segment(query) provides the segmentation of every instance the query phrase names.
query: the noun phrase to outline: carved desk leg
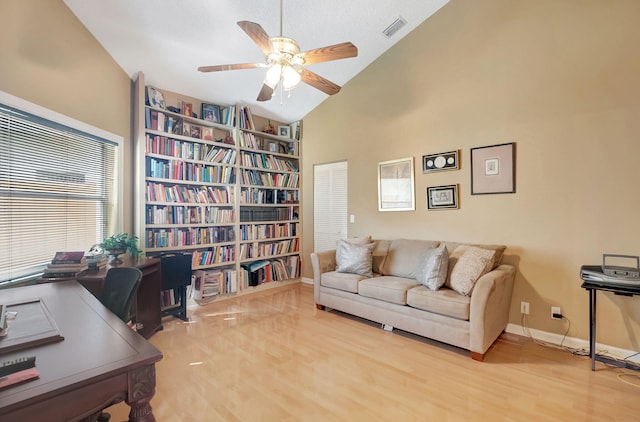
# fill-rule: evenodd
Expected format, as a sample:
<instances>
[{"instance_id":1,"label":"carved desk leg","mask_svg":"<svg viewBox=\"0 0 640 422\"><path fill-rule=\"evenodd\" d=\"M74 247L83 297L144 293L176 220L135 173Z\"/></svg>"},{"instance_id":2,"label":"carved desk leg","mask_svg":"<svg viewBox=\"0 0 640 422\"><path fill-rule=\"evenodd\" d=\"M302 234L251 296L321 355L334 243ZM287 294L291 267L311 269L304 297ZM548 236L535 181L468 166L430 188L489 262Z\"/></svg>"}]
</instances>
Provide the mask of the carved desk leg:
<instances>
[{"instance_id":1,"label":"carved desk leg","mask_svg":"<svg viewBox=\"0 0 640 422\"><path fill-rule=\"evenodd\" d=\"M150 402L155 392L155 385L156 381L155 374L155 365L152 364L129 372L128 377L128 394L126 402L131 408L129 415L129 422L155 422L155 418L152 413Z\"/></svg>"}]
</instances>

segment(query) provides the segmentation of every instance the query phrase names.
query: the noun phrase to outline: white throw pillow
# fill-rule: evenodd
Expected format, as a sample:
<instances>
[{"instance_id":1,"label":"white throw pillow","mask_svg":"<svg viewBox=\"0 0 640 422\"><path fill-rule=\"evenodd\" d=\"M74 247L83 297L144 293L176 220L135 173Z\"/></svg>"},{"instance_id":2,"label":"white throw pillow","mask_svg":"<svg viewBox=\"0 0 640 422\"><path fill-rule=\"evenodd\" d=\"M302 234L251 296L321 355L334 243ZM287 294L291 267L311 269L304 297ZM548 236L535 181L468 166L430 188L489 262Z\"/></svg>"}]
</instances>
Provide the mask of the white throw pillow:
<instances>
[{"instance_id":1,"label":"white throw pillow","mask_svg":"<svg viewBox=\"0 0 640 422\"><path fill-rule=\"evenodd\" d=\"M437 290L444 285L446 280L448 267L448 253L444 243L437 248L431 248L424 252L421 258L416 271L416 280L431 290Z\"/></svg>"},{"instance_id":2,"label":"white throw pillow","mask_svg":"<svg viewBox=\"0 0 640 422\"><path fill-rule=\"evenodd\" d=\"M363 245L355 244L349 242L345 240L338 240L337 244L336 253L337 272L358 274L368 277L372 277L372 252L375 247L375 243L371 243Z\"/></svg>"},{"instance_id":3,"label":"white throw pillow","mask_svg":"<svg viewBox=\"0 0 640 422\"><path fill-rule=\"evenodd\" d=\"M484 249L472 246L466 246L463 254L458 258L450 272L448 284L455 291L463 295L470 295L477 280L491 269L496 252L495 250Z\"/></svg>"}]
</instances>

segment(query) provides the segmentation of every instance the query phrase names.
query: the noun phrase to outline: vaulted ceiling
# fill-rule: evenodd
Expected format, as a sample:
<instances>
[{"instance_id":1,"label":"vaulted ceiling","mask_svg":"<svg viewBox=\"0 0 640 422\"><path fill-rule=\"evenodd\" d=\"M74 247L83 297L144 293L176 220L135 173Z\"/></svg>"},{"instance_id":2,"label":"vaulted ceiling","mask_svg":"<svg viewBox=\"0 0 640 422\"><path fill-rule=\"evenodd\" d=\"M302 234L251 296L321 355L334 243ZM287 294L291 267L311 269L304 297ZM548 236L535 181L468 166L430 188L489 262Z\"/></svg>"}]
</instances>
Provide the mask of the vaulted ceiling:
<instances>
[{"instance_id":1,"label":"vaulted ceiling","mask_svg":"<svg viewBox=\"0 0 640 422\"><path fill-rule=\"evenodd\" d=\"M131 78L139 71L144 72L147 84L211 102L222 104L244 103L250 105L254 113L285 122L300 120L329 96L302 82L289 93L278 90L270 101L256 102L267 69L260 68L204 73L197 71L199 66L265 62L264 54L246 33L236 24L239 20L259 23L270 37L282 35L296 40L303 51L349 41L358 48L358 57L308 65L307 69L341 86L345 84L444 5L449 0L283 0L281 13L281 0L108 0L65 0L63 1ZM393 36L387 37L382 32L401 17L407 22Z\"/></svg>"}]
</instances>

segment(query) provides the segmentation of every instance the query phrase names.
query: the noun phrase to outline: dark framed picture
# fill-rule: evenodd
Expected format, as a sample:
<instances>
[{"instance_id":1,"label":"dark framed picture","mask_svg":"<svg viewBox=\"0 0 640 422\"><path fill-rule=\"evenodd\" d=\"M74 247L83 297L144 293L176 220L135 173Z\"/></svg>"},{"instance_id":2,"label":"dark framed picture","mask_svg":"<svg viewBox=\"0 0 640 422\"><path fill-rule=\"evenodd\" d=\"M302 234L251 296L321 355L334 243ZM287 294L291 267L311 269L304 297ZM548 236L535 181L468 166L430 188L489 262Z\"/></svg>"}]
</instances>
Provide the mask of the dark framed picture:
<instances>
[{"instance_id":1,"label":"dark framed picture","mask_svg":"<svg viewBox=\"0 0 640 422\"><path fill-rule=\"evenodd\" d=\"M203 120L205 120L217 123L221 123L221 111L219 106L214 104L202 103L201 108L201 115Z\"/></svg>"},{"instance_id":2,"label":"dark framed picture","mask_svg":"<svg viewBox=\"0 0 640 422\"><path fill-rule=\"evenodd\" d=\"M458 192L458 185L447 185L445 186L436 186L427 188L427 207L429 210L446 209L459 209Z\"/></svg>"},{"instance_id":3,"label":"dark framed picture","mask_svg":"<svg viewBox=\"0 0 640 422\"><path fill-rule=\"evenodd\" d=\"M147 92L148 102L151 107L155 107L165 109L165 101L162 92L155 88L147 85Z\"/></svg>"},{"instance_id":4,"label":"dark framed picture","mask_svg":"<svg viewBox=\"0 0 640 422\"><path fill-rule=\"evenodd\" d=\"M515 193L515 142L501 144L474 148L471 149L471 195L486 194Z\"/></svg>"},{"instance_id":5,"label":"dark framed picture","mask_svg":"<svg viewBox=\"0 0 640 422\"><path fill-rule=\"evenodd\" d=\"M454 150L456 151L452 151L434 154L425 155L422 157L423 165L423 173L427 173L432 172L446 170L454 170L459 169L459 150Z\"/></svg>"},{"instance_id":6,"label":"dark framed picture","mask_svg":"<svg viewBox=\"0 0 640 422\"><path fill-rule=\"evenodd\" d=\"M197 125L192 125L191 128L191 137L201 139L201 127Z\"/></svg>"}]
</instances>

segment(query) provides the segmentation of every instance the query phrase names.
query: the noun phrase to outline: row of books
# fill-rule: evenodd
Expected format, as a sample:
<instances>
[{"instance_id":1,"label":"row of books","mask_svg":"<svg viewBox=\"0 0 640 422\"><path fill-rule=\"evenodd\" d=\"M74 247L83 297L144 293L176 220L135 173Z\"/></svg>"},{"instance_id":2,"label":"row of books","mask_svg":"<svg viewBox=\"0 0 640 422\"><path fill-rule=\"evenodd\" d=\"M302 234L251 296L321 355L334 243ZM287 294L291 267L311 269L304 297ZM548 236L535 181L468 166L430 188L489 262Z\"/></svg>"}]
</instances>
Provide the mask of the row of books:
<instances>
[{"instance_id":1,"label":"row of books","mask_svg":"<svg viewBox=\"0 0 640 422\"><path fill-rule=\"evenodd\" d=\"M288 171L297 172L299 171L297 165L291 160L280 158L271 154L247 152L242 151L241 154L241 161L244 166L279 171Z\"/></svg>"},{"instance_id":2,"label":"row of books","mask_svg":"<svg viewBox=\"0 0 640 422\"><path fill-rule=\"evenodd\" d=\"M208 245L223 242L233 242L235 239L235 231L233 226L218 226L214 227L189 228L153 229L147 228L146 235L146 248L159 248Z\"/></svg>"},{"instance_id":3,"label":"row of books","mask_svg":"<svg viewBox=\"0 0 640 422\"><path fill-rule=\"evenodd\" d=\"M224 245L222 246L216 246L210 247L206 250L201 250L193 251L192 256L192 268L205 267L211 265L235 261L235 247L232 245Z\"/></svg>"},{"instance_id":4,"label":"row of books","mask_svg":"<svg viewBox=\"0 0 640 422\"><path fill-rule=\"evenodd\" d=\"M233 191L233 187L228 186L224 187L203 186L201 187L190 187L176 184L170 185L161 183L147 182L146 189L146 202L153 202L181 203L190 204L217 204L230 205L234 202Z\"/></svg>"},{"instance_id":5,"label":"row of books","mask_svg":"<svg viewBox=\"0 0 640 422\"><path fill-rule=\"evenodd\" d=\"M299 191L294 189L263 188L243 187L242 186L240 196L240 202L243 204L299 204Z\"/></svg>"},{"instance_id":6,"label":"row of books","mask_svg":"<svg viewBox=\"0 0 640 422\"><path fill-rule=\"evenodd\" d=\"M173 157L193 160L208 161L218 163L235 164L236 149L231 148L185 141L180 140L158 135L146 134L145 150L147 154L155 154ZM221 142L224 140L215 140Z\"/></svg>"},{"instance_id":7,"label":"row of books","mask_svg":"<svg viewBox=\"0 0 640 422\"><path fill-rule=\"evenodd\" d=\"M179 160L163 160L147 156L145 165L147 177L170 179L201 182L208 183L220 183L231 184L235 182L233 167L224 165L209 165L201 163L187 162Z\"/></svg>"},{"instance_id":8,"label":"row of books","mask_svg":"<svg viewBox=\"0 0 640 422\"><path fill-rule=\"evenodd\" d=\"M238 126L242 129L255 130L255 126L253 120L251 109L247 106L241 106L239 109L238 122Z\"/></svg>"},{"instance_id":9,"label":"row of books","mask_svg":"<svg viewBox=\"0 0 640 422\"><path fill-rule=\"evenodd\" d=\"M275 187L282 187L297 188L299 183L299 173L268 173L261 171L249 169L241 169L240 173L240 183L242 184Z\"/></svg>"},{"instance_id":10,"label":"row of books","mask_svg":"<svg viewBox=\"0 0 640 422\"><path fill-rule=\"evenodd\" d=\"M241 240L261 240L285 237L295 237L299 231L299 223L278 223L276 224L242 224L240 227L240 236Z\"/></svg>"},{"instance_id":11,"label":"row of books","mask_svg":"<svg viewBox=\"0 0 640 422\"><path fill-rule=\"evenodd\" d=\"M264 242L244 243L240 245L239 259L247 259L276 256L300 251L299 250L299 238L295 238L289 239L271 242Z\"/></svg>"},{"instance_id":12,"label":"row of books","mask_svg":"<svg viewBox=\"0 0 640 422\"><path fill-rule=\"evenodd\" d=\"M268 260L261 260L241 265L240 279L239 282L241 289L254 286L258 286L262 284L274 281L280 281L292 278L299 277L300 273L300 261L298 255Z\"/></svg>"},{"instance_id":13,"label":"row of books","mask_svg":"<svg viewBox=\"0 0 640 422\"><path fill-rule=\"evenodd\" d=\"M146 205L146 215L145 220L146 224L229 224L235 222L235 210L232 208L220 208L212 206L208 206L204 207L200 206L195 207L156 205Z\"/></svg>"},{"instance_id":14,"label":"row of books","mask_svg":"<svg viewBox=\"0 0 640 422\"><path fill-rule=\"evenodd\" d=\"M213 140L214 132L214 127L204 124L197 124L192 121L187 120L180 116L167 112L158 111L150 108L145 108L145 128L149 130L157 131L175 135L208 140ZM224 122L233 121L232 117L227 114L233 110L233 106L224 109L222 118L226 120L220 124L228 124Z\"/></svg>"},{"instance_id":15,"label":"row of books","mask_svg":"<svg viewBox=\"0 0 640 422\"><path fill-rule=\"evenodd\" d=\"M192 280L191 297L198 302L208 301L213 299L220 294L229 294L236 293L238 289L237 280L237 275L235 269L210 269L208 270L198 270L193 272Z\"/></svg>"},{"instance_id":16,"label":"row of books","mask_svg":"<svg viewBox=\"0 0 640 422\"><path fill-rule=\"evenodd\" d=\"M265 208L257 207L243 206L240 211L240 221L249 223L254 222L277 221L298 220L298 206L292 205L291 206L275 207L271 207Z\"/></svg>"}]
</instances>

